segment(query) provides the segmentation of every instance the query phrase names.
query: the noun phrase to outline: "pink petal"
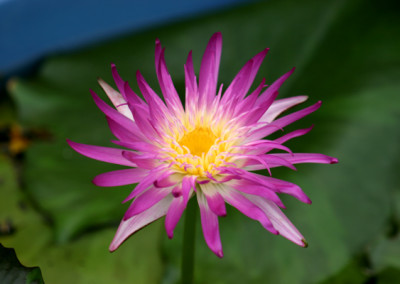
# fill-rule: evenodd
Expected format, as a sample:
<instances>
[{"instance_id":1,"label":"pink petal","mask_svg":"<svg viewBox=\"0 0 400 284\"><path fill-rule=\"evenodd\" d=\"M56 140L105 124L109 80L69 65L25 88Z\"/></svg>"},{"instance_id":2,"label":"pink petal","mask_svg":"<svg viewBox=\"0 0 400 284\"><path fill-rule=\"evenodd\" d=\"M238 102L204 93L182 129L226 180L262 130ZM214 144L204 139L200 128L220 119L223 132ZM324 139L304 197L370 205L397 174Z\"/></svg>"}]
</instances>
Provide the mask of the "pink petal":
<instances>
[{"instance_id":1,"label":"pink petal","mask_svg":"<svg viewBox=\"0 0 400 284\"><path fill-rule=\"evenodd\" d=\"M171 238L173 237L173 231L179 220L183 212L186 207L192 193L195 188L196 176L184 176L181 185L176 186L172 191L172 193L175 198L171 205L170 209L168 211L165 222L165 226L168 237Z\"/></svg>"},{"instance_id":2,"label":"pink petal","mask_svg":"<svg viewBox=\"0 0 400 284\"><path fill-rule=\"evenodd\" d=\"M301 189L298 185L285 181L269 177L259 175L257 175L261 177L261 180L264 180L263 184L267 187L274 191L278 193L283 193L288 194L292 196L305 203L311 204L311 200L310 199Z\"/></svg>"},{"instance_id":3,"label":"pink petal","mask_svg":"<svg viewBox=\"0 0 400 284\"><path fill-rule=\"evenodd\" d=\"M109 249L111 252L116 250L127 238L136 232L140 229L151 223L161 217L165 215L172 201L173 197L169 195L149 209L127 220L122 220L112 242L111 243Z\"/></svg>"},{"instance_id":4,"label":"pink petal","mask_svg":"<svg viewBox=\"0 0 400 284\"><path fill-rule=\"evenodd\" d=\"M113 62L111 65L112 75L115 82L117 86L117 87L122 95L126 98L125 96L124 89L124 83L125 83L120 76L117 71L116 66Z\"/></svg>"},{"instance_id":5,"label":"pink petal","mask_svg":"<svg viewBox=\"0 0 400 284\"><path fill-rule=\"evenodd\" d=\"M291 139L294 138L301 136L306 134L312 130L313 126L310 127L305 129L299 129L289 133L285 135L274 140L276 142L282 144Z\"/></svg>"},{"instance_id":6,"label":"pink petal","mask_svg":"<svg viewBox=\"0 0 400 284\"><path fill-rule=\"evenodd\" d=\"M261 164L262 166L256 168L259 169L267 169L271 176L270 168L276 167L283 166L287 167L293 170L297 169L288 161L287 160L272 154L261 154L259 155L235 155L233 159L232 160L234 161L243 159L244 161L242 167L242 168L253 165Z\"/></svg>"},{"instance_id":7,"label":"pink petal","mask_svg":"<svg viewBox=\"0 0 400 284\"><path fill-rule=\"evenodd\" d=\"M256 155L262 154L267 152L273 149L278 149L291 153L293 152L287 147L280 144L282 143L277 142L277 140L273 141L265 140L257 140L244 144L246 145L237 146L233 148L244 149L245 149L247 154Z\"/></svg>"},{"instance_id":8,"label":"pink petal","mask_svg":"<svg viewBox=\"0 0 400 284\"><path fill-rule=\"evenodd\" d=\"M127 160L131 161L137 165L139 167L147 169L152 170L155 168L160 166L160 164L155 154L153 153L140 154L136 152L133 152L124 150L121 155L127 159ZM166 165L162 166L165 167L165 166Z\"/></svg>"},{"instance_id":9,"label":"pink petal","mask_svg":"<svg viewBox=\"0 0 400 284\"><path fill-rule=\"evenodd\" d=\"M137 71L136 75L139 88L147 102L149 105L150 103L154 104L153 108L156 108L165 113L167 112L167 109L164 103L161 99L148 84L140 72L141 71Z\"/></svg>"},{"instance_id":10,"label":"pink petal","mask_svg":"<svg viewBox=\"0 0 400 284\"><path fill-rule=\"evenodd\" d=\"M68 139L67 138L67 142L74 150L83 155L93 159L110 163L128 166L134 167L138 166L134 162L127 160L122 154L124 150L120 149L111 148L98 146L88 145L74 142Z\"/></svg>"},{"instance_id":11,"label":"pink petal","mask_svg":"<svg viewBox=\"0 0 400 284\"><path fill-rule=\"evenodd\" d=\"M218 74L221 54L222 44L222 36L220 32L216 32L211 38L206 48L201 64L199 78L199 94L200 98L199 102L202 108L210 105L213 99L216 94Z\"/></svg>"},{"instance_id":12,"label":"pink petal","mask_svg":"<svg viewBox=\"0 0 400 284\"><path fill-rule=\"evenodd\" d=\"M278 196L275 192L263 186L261 186L255 183L245 180L232 180L226 183L228 185L237 190L243 193L249 194L250 195L254 195L262 197L275 203L279 206L284 208L285 206L284 205Z\"/></svg>"},{"instance_id":13,"label":"pink petal","mask_svg":"<svg viewBox=\"0 0 400 284\"><path fill-rule=\"evenodd\" d=\"M169 187L174 185L182 181L183 179L183 175L179 173L175 173L174 171L167 171L155 181L154 184L157 187L161 187L161 188L165 187Z\"/></svg>"},{"instance_id":14,"label":"pink petal","mask_svg":"<svg viewBox=\"0 0 400 284\"><path fill-rule=\"evenodd\" d=\"M154 153L153 154L158 152L159 148L158 147L153 145L146 142L132 142L116 141L114 140L110 142L112 142L117 145L131 149L142 152Z\"/></svg>"},{"instance_id":15,"label":"pink petal","mask_svg":"<svg viewBox=\"0 0 400 284\"><path fill-rule=\"evenodd\" d=\"M142 93L149 105L150 122L157 131L159 133L163 133L166 127L170 129L177 125L182 127L181 120L177 118L177 114L171 114L170 110L166 106L162 100L158 96L150 87L138 70L137 74L137 78L139 87Z\"/></svg>"},{"instance_id":16,"label":"pink petal","mask_svg":"<svg viewBox=\"0 0 400 284\"><path fill-rule=\"evenodd\" d=\"M136 104L142 105L143 109L145 110L147 115L148 115L148 107L146 103L131 89L128 82L125 82L124 87L126 98L127 100L131 105Z\"/></svg>"},{"instance_id":17,"label":"pink petal","mask_svg":"<svg viewBox=\"0 0 400 284\"><path fill-rule=\"evenodd\" d=\"M137 196L141 194L149 188L152 187L155 180L159 178L164 172L166 167L165 165L161 165L161 166L155 168L149 171L147 176L145 176L135 188L128 196L123 202L126 202Z\"/></svg>"},{"instance_id":18,"label":"pink petal","mask_svg":"<svg viewBox=\"0 0 400 284\"><path fill-rule=\"evenodd\" d=\"M137 133L138 129L134 121L133 121L111 107L102 100L101 100L99 96L91 90L90 91L92 96L96 104L103 113L111 119L113 120L132 133Z\"/></svg>"},{"instance_id":19,"label":"pink petal","mask_svg":"<svg viewBox=\"0 0 400 284\"><path fill-rule=\"evenodd\" d=\"M166 65L164 55L164 51L162 48L159 40L156 40L155 64L156 70L157 75L161 90L164 96L166 102L169 108L174 110L175 115L183 114L184 110L183 109L182 104L174 86Z\"/></svg>"},{"instance_id":20,"label":"pink petal","mask_svg":"<svg viewBox=\"0 0 400 284\"><path fill-rule=\"evenodd\" d=\"M126 212L124 216L124 220L126 220L134 216L139 214L148 209L165 197L169 194L171 193L171 189L158 188L154 187L150 187L150 188L134 199L134 200Z\"/></svg>"},{"instance_id":21,"label":"pink petal","mask_svg":"<svg viewBox=\"0 0 400 284\"><path fill-rule=\"evenodd\" d=\"M249 172L245 170L236 168L237 169L231 168L219 168L221 173L227 173L235 175L237 179L244 179L251 182L256 183L268 189L278 193L283 193L288 194L294 197L303 202L311 204L311 201L305 193L301 189L298 185L285 181Z\"/></svg>"},{"instance_id":22,"label":"pink petal","mask_svg":"<svg viewBox=\"0 0 400 284\"><path fill-rule=\"evenodd\" d=\"M258 97L262 90L265 86L265 77L262 81L254 91L240 102L235 110L235 115L237 115L243 112L248 111L253 107Z\"/></svg>"},{"instance_id":23,"label":"pink petal","mask_svg":"<svg viewBox=\"0 0 400 284\"><path fill-rule=\"evenodd\" d=\"M282 158L293 164L302 163L314 163L329 164L333 164L338 163L338 159L333 157L328 156L323 154L313 153L297 153L289 154L281 153L277 153L275 154L271 154L277 157Z\"/></svg>"},{"instance_id":24,"label":"pink petal","mask_svg":"<svg viewBox=\"0 0 400 284\"><path fill-rule=\"evenodd\" d=\"M237 209L242 213L248 217L255 220L259 221L265 229L269 231L274 234L278 233L272 224L263 211L241 194L233 188L228 189L225 185L224 189L219 192L223 197L229 204Z\"/></svg>"},{"instance_id":25,"label":"pink petal","mask_svg":"<svg viewBox=\"0 0 400 284\"><path fill-rule=\"evenodd\" d=\"M210 208L216 215L221 216L226 216L226 211L225 202L223 198L218 192L218 186L210 182L210 183L200 185L202 192L206 198L208 205Z\"/></svg>"},{"instance_id":26,"label":"pink petal","mask_svg":"<svg viewBox=\"0 0 400 284\"><path fill-rule=\"evenodd\" d=\"M142 178L148 174L148 170L143 169L139 168L135 168L133 169L126 169L108 172L99 175L94 178L92 182L96 185L104 187L125 185L138 183Z\"/></svg>"},{"instance_id":27,"label":"pink petal","mask_svg":"<svg viewBox=\"0 0 400 284\"><path fill-rule=\"evenodd\" d=\"M278 91L282 84L287 80L290 75L294 72L295 68L292 68L290 71L283 75L279 78L266 89L258 98L255 104L258 106L264 106L266 110L269 108L274 101L277 95L278 95Z\"/></svg>"},{"instance_id":28,"label":"pink petal","mask_svg":"<svg viewBox=\"0 0 400 284\"><path fill-rule=\"evenodd\" d=\"M315 104L311 106L296 112L290 114L280 118L265 126L259 128L255 130L251 133L247 139L247 141L251 141L258 140L277 131L279 129L281 129L286 126L292 123L293 122L298 120L315 111L320 108L322 102L320 101ZM275 127L270 127L273 126Z\"/></svg>"},{"instance_id":29,"label":"pink petal","mask_svg":"<svg viewBox=\"0 0 400 284\"><path fill-rule=\"evenodd\" d=\"M195 176L184 176L182 180L182 195L186 202L189 200L192 190L196 190L196 186L195 184L197 177Z\"/></svg>"},{"instance_id":30,"label":"pink petal","mask_svg":"<svg viewBox=\"0 0 400 284\"><path fill-rule=\"evenodd\" d=\"M200 210L203 233L206 242L209 247L218 257L222 258L223 256L222 246L220 238L218 219L218 216L210 210L205 197L201 192L197 192L197 198Z\"/></svg>"},{"instance_id":31,"label":"pink petal","mask_svg":"<svg viewBox=\"0 0 400 284\"><path fill-rule=\"evenodd\" d=\"M297 97L284 98L286 99L275 100L272 104L260 119L260 122L271 122L278 116L283 112L294 106L304 102L308 99L308 96L295 96Z\"/></svg>"},{"instance_id":32,"label":"pink petal","mask_svg":"<svg viewBox=\"0 0 400 284\"><path fill-rule=\"evenodd\" d=\"M249 195L246 195L246 197L264 211L268 218L272 223L274 227L279 233L279 234L293 242L298 245L305 247L306 243L303 236L277 206L271 201Z\"/></svg>"},{"instance_id":33,"label":"pink petal","mask_svg":"<svg viewBox=\"0 0 400 284\"><path fill-rule=\"evenodd\" d=\"M250 88L253 82L259 68L269 49L266 49L261 52L248 61L235 77L232 82L228 87L221 101L221 105L225 106L228 104L230 105L242 101L245 96Z\"/></svg>"},{"instance_id":34,"label":"pink petal","mask_svg":"<svg viewBox=\"0 0 400 284\"><path fill-rule=\"evenodd\" d=\"M168 237L171 238L173 237L173 232L183 213L187 205L187 203L181 195L180 197L178 197L174 198L170 206L166 215L165 222L165 227L167 234Z\"/></svg>"},{"instance_id":35,"label":"pink petal","mask_svg":"<svg viewBox=\"0 0 400 284\"><path fill-rule=\"evenodd\" d=\"M138 134L134 134L126 129L116 122L107 116L106 117L107 121L110 129L111 131L117 139L122 140L134 142L132 141L140 141L143 139L141 139L136 135Z\"/></svg>"},{"instance_id":36,"label":"pink petal","mask_svg":"<svg viewBox=\"0 0 400 284\"><path fill-rule=\"evenodd\" d=\"M110 86L103 80L99 78L98 82L113 104L118 111L119 112L128 118L132 120L133 120L133 117L131 112L124 97Z\"/></svg>"},{"instance_id":37,"label":"pink petal","mask_svg":"<svg viewBox=\"0 0 400 284\"><path fill-rule=\"evenodd\" d=\"M192 52L189 52L189 53L186 64L184 65L185 73L185 86L186 84L185 106L186 112L190 114L195 112L197 103L198 103L198 91L196 78L193 67L192 56Z\"/></svg>"},{"instance_id":38,"label":"pink petal","mask_svg":"<svg viewBox=\"0 0 400 284\"><path fill-rule=\"evenodd\" d=\"M136 105L131 105L130 109L131 109L134 118L137 125L141 132L145 135L147 139L151 141L159 137L159 135L151 123L148 117L147 117L143 106L138 104L134 104Z\"/></svg>"}]
</instances>

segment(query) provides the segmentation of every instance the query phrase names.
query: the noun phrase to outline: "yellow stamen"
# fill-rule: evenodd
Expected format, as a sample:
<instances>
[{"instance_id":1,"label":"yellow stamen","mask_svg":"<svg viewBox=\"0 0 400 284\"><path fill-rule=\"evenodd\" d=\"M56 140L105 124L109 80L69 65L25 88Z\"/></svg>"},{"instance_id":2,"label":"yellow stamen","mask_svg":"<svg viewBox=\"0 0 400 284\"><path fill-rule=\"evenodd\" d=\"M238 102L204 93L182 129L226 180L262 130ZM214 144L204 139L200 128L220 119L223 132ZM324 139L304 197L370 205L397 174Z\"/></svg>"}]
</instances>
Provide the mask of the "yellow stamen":
<instances>
[{"instance_id":1,"label":"yellow stamen","mask_svg":"<svg viewBox=\"0 0 400 284\"><path fill-rule=\"evenodd\" d=\"M192 131L188 133L186 133L178 143L182 146L186 147L190 150L190 154L201 157L202 153L206 154L214 143L217 138L209 128L197 128Z\"/></svg>"}]
</instances>

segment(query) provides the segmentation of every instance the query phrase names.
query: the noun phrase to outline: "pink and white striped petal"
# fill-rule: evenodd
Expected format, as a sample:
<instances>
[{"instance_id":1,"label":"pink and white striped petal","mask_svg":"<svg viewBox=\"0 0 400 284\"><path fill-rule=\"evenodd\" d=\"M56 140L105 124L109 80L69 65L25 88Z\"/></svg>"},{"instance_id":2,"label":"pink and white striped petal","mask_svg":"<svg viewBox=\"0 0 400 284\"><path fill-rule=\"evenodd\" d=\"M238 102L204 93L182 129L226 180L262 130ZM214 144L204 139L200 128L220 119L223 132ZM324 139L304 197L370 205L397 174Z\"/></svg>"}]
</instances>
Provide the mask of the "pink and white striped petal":
<instances>
[{"instance_id":1,"label":"pink and white striped petal","mask_svg":"<svg viewBox=\"0 0 400 284\"><path fill-rule=\"evenodd\" d=\"M220 185L220 193L223 197L227 203L239 210L242 213L252 219L259 221L263 227L269 231L274 234L278 234L278 232L273 226L271 222L260 208L250 201L244 196L236 190L232 188L230 188L226 185Z\"/></svg>"},{"instance_id":2,"label":"pink and white striped petal","mask_svg":"<svg viewBox=\"0 0 400 284\"><path fill-rule=\"evenodd\" d=\"M166 197L149 209L127 220L122 220L116 233L110 245L109 249L111 252L116 250L127 238L139 230L151 223L160 218L166 214L170 206L173 199L172 195L167 195Z\"/></svg>"},{"instance_id":3,"label":"pink and white striped petal","mask_svg":"<svg viewBox=\"0 0 400 284\"><path fill-rule=\"evenodd\" d=\"M127 211L126 211L124 216L124 220L126 220L147 210L151 207L169 194L171 194L171 189L169 188L161 188L151 187L145 191L134 199Z\"/></svg>"},{"instance_id":4,"label":"pink and white striped petal","mask_svg":"<svg viewBox=\"0 0 400 284\"><path fill-rule=\"evenodd\" d=\"M264 114L260 119L259 121L262 122L267 122L271 123L278 116L282 113L290 108L295 106L306 101L308 98L308 96L295 96L297 97L293 97L277 100L275 100Z\"/></svg>"},{"instance_id":5,"label":"pink and white striped petal","mask_svg":"<svg viewBox=\"0 0 400 284\"><path fill-rule=\"evenodd\" d=\"M279 234L288 239L299 246L306 247L307 245L303 236L278 207L278 206L271 201L262 198L258 198L250 195L245 195L248 199L262 209L272 223L274 227L279 233Z\"/></svg>"},{"instance_id":6,"label":"pink and white striped petal","mask_svg":"<svg viewBox=\"0 0 400 284\"><path fill-rule=\"evenodd\" d=\"M98 78L98 82L113 104L118 111L125 116L133 121L133 117L131 112L124 97L118 92L110 86L103 80Z\"/></svg>"},{"instance_id":7,"label":"pink and white striped petal","mask_svg":"<svg viewBox=\"0 0 400 284\"><path fill-rule=\"evenodd\" d=\"M255 128L249 135L246 140L246 142L251 141L258 140L269 135L286 126L304 117L320 108L322 102L320 101L315 104L311 106L301 110L285 116L280 118L265 126L259 128Z\"/></svg>"}]
</instances>

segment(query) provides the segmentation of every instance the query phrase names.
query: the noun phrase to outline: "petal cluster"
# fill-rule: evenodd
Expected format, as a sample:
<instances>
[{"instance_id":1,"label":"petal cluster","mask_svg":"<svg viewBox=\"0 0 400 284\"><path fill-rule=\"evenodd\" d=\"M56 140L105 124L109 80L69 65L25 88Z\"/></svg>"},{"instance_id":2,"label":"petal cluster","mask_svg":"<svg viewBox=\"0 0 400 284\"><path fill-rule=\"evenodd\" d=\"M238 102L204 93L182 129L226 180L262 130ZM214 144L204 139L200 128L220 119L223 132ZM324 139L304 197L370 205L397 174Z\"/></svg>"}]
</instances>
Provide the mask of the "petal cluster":
<instances>
[{"instance_id":1,"label":"petal cluster","mask_svg":"<svg viewBox=\"0 0 400 284\"><path fill-rule=\"evenodd\" d=\"M155 69L164 100L149 86L139 71L135 76L142 96L137 95L118 74L115 65L112 65L112 73L117 90L100 79L99 83L115 107L106 104L95 92L91 91L95 103L105 115L110 128L116 139L113 143L121 147L113 148L81 144L67 140L71 147L79 153L93 159L129 167L101 174L92 181L99 186L116 186L138 184L124 201L131 203L122 220L110 247L111 252L117 249L129 236L150 223L165 216L165 227L168 237L173 238L173 232L191 197L197 198L205 240L210 249L219 257L223 256L217 217L226 216L226 202L248 217L257 221L271 233L280 235L301 246L307 245L302 235L281 211L284 206L279 197L279 193L288 194L307 204L312 202L296 184L271 177L271 168L283 166L294 170L297 163L337 163L336 158L314 153L294 153L283 144L290 139L306 134L312 128L295 130L271 141L266 137L318 109L321 102L285 116L279 116L286 110L305 101L308 97L300 96L276 100L280 86L292 74L294 68L279 78L267 88L263 79L253 91L249 92L259 68L269 49L263 50L247 62L224 92L222 85L218 88L217 84L222 45L222 35L216 32L210 39L202 59L198 81L193 68L191 51L185 65L185 104L183 105L173 83L164 59L164 50L157 39L155 50ZM252 173L256 170L267 170L269 176Z\"/></svg>"}]
</instances>

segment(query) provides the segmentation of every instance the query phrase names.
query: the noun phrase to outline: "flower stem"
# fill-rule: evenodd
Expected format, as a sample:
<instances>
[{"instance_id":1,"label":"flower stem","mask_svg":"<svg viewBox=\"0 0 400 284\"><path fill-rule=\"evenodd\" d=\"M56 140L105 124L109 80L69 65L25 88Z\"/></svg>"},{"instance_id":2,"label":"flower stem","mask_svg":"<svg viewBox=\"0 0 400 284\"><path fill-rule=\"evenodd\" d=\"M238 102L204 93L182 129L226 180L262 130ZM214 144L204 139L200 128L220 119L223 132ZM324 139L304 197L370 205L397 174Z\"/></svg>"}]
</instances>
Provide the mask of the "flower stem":
<instances>
[{"instance_id":1,"label":"flower stem","mask_svg":"<svg viewBox=\"0 0 400 284\"><path fill-rule=\"evenodd\" d=\"M181 280L181 284L189 284L193 283L194 273L194 266L195 244L196 217L197 213L196 198L191 198L188 203L185 215L183 247L182 254L181 276L182 276Z\"/></svg>"}]
</instances>

